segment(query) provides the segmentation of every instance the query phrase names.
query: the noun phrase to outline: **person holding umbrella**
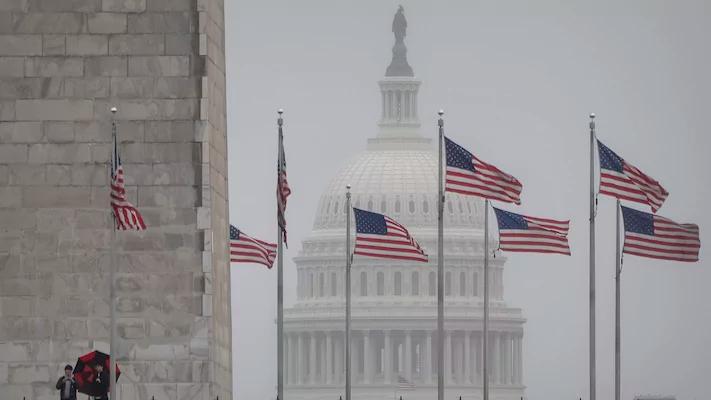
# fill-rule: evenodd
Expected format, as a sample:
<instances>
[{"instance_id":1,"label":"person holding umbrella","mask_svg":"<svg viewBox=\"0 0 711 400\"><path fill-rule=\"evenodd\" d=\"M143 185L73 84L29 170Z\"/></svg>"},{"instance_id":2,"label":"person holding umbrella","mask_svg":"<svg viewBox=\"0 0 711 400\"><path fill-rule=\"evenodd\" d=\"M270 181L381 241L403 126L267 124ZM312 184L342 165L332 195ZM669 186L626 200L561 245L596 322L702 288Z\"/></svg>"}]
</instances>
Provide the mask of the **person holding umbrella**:
<instances>
[{"instance_id":1,"label":"person holding umbrella","mask_svg":"<svg viewBox=\"0 0 711 400\"><path fill-rule=\"evenodd\" d=\"M64 369L64 375L58 379L56 384L56 388L59 392L59 396L60 400L77 400L77 385L75 380L72 374L73 369L71 365L66 365Z\"/></svg>"},{"instance_id":2,"label":"person holding umbrella","mask_svg":"<svg viewBox=\"0 0 711 400\"><path fill-rule=\"evenodd\" d=\"M108 395L110 378L108 372L103 370L103 364L95 364L94 367L95 373L95 377L92 383L92 392L97 395L93 398L96 400L110 400Z\"/></svg>"}]
</instances>

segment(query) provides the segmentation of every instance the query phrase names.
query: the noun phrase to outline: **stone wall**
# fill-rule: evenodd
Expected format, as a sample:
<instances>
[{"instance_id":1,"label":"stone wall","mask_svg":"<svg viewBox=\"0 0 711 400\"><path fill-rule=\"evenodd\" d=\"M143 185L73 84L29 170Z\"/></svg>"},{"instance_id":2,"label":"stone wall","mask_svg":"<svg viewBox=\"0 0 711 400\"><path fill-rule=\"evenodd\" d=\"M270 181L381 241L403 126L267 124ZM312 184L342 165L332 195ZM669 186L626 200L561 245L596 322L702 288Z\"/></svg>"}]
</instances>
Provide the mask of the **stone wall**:
<instances>
[{"instance_id":1,"label":"stone wall","mask_svg":"<svg viewBox=\"0 0 711 400\"><path fill-rule=\"evenodd\" d=\"M54 385L64 366L92 348L108 351L110 217L108 211L108 166L111 134L109 106L118 106L117 124L129 198L142 212L150 229L145 232L118 232L116 247L116 279L119 346L121 368L120 399L231 399L230 279L227 246L228 223L225 106L224 19L223 0L0 0L0 399L57 399Z\"/></svg>"}]
</instances>

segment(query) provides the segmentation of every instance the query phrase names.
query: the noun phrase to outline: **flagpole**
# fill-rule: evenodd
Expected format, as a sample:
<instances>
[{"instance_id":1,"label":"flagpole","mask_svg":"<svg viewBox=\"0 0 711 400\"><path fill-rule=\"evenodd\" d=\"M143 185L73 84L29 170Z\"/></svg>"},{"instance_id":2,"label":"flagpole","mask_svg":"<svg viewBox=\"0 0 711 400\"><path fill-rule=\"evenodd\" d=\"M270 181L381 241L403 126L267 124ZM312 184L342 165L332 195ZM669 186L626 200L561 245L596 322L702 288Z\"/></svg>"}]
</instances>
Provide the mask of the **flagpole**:
<instances>
[{"instance_id":1,"label":"flagpole","mask_svg":"<svg viewBox=\"0 0 711 400\"><path fill-rule=\"evenodd\" d=\"M109 281L110 297L110 346L109 350L110 368L109 396L111 400L116 400L115 394L116 390L116 371L115 367L117 354L116 349L116 328L115 305L115 296L114 273L115 265L114 248L116 241L116 231L117 227L112 208L111 213L112 227L110 249ZM113 145L111 162L114 167L118 161L116 158L116 147L118 146L117 133L115 118L117 111L117 107L111 107L112 139ZM110 176L109 182L113 182ZM114 172L112 168L111 173Z\"/></svg>"},{"instance_id":2,"label":"flagpole","mask_svg":"<svg viewBox=\"0 0 711 400\"><path fill-rule=\"evenodd\" d=\"M489 200L485 198L484 219L484 308L483 331L483 400L488 400L489 396L488 355L489 307L489 296L488 245L488 218Z\"/></svg>"},{"instance_id":3,"label":"flagpole","mask_svg":"<svg viewBox=\"0 0 711 400\"><path fill-rule=\"evenodd\" d=\"M621 253L620 230L620 215L621 211L619 198L617 199L616 206L616 256L615 279L616 283L615 322L615 400L620 400L621 390L621 349L620 304L620 289L621 267Z\"/></svg>"},{"instance_id":4,"label":"flagpole","mask_svg":"<svg viewBox=\"0 0 711 400\"><path fill-rule=\"evenodd\" d=\"M283 233L279 221L279 213L277 213L278 251L277 252L277 273L278 277L277 288L277 379L277 400L284 400L284 380L283 361L284 357L283 352L283 262ZM279 109L278 112L278 172L277 176L279 181L281 179L283 160L283 117L282 119L283 109ZM278 182L278 186L277 190L281 192L281 184Z\"/></svg>"},{"instance_id":5,"label":"flagpole","mask_svg":"<svg viewBox=\"0 0 711 400\"><path fill-rule=\"evenodd\" d=\"M590 227L589 238L590 242L589 247L589 384L590 400L596 400L596 366L595 313L595 220L596 214L595 205L595 179L594 175L595 169L594 159L596 135L595 134L595 114L591 113L589 126L590 128L590 184L589 215Z\"/></svg>"},{"instance_id":6,"label":"flagpole","mask_svg":"<svg viewBox=\"0 0 711 400\"><path fill-rule=\"evenodd\" d=\"M444 254L443 231L443 211L444 207L443 174L443 157L444 123L443 119L444 111L440 110L438 113L439 117L438 122L439 132L438 136L439 144L438 169L438 239L437 276L437 340L438 360L437 358L438 372L438 400L444 400Z\"/></svg>"},{"instance_id":7,"label":"flagpole","mask_svg":"<svg viewBox=\"0 0 711 400\"><path fill-rule=\"evenodd\" d=\"M347 191L346 196L346 260L345 283L346 305L345 350L345 368L346 372L345 391L346 400L351 400L351 349L350 345L351 337L351 270L352 256L350 252L350 230L351 200L350 183L346 187Z\"/></svg>"}]
</instances>

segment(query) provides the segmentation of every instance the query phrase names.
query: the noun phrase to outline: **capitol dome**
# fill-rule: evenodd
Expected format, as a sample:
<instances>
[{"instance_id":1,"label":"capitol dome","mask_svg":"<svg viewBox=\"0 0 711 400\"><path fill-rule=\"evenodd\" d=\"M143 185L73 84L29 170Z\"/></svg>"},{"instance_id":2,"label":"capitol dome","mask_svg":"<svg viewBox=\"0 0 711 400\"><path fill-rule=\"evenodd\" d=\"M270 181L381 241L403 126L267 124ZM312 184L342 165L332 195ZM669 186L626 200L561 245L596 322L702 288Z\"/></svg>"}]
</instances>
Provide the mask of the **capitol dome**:
<instances>
[{"instance_id":1,"label":"capitol dome","mask_svg":"<svg viewBox=\"0 0 711 400\"><path fill-rule=\"evenodd\" d=\"M351 268L352 315L351 366L352 398L356 400L392 399L401 395L408 400L436 399L437 363L437 298L436 294L438 159L433 140L422 135L417 108L417 98L420 85L406 59L403 38L396 35L393 60L380 84L382 107L377 134L368 140L367 148L350 160L328 184L319 201L311 233L303 240L300 252L294 259L297 271L297 303L284 311L284 354L286 397L292 400L334 400L344 395L345 267L346 247L346 215L353 219L352 212L346 208L346 186L351 185L352 206L385 214L403 224L429 255L428 263L355 256ZM446 398L481 399L483 379L483 238L484 201L478 198L446 193L444 210L445 324L444 349ZM488 342L490 398L496 400L516 400L524 396L522 351L524 318L520 309L507 305L504 299L503 270L506 258L498 255L489 260L490 325Z\"/></svg>"}]
</instances>

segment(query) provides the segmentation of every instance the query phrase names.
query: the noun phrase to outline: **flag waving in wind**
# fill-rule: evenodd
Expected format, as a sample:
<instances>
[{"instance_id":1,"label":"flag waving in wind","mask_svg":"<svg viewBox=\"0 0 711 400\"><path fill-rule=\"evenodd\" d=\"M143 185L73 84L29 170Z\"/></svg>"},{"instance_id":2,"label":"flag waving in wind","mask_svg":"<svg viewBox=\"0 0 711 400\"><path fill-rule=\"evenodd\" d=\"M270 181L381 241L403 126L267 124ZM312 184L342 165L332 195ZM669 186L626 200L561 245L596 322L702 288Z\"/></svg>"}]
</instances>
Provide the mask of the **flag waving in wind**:
<instances>
[{"instance_id":1,"label":"flag waving in wind","mask_svg":"<svg viewBox=\"0 0 711 400\"><path fill-rule=\"evenodd\" d=\"M492 200L498 200L503 202L521 204L520 197L522 185L517 179L493 166L484 162L445 136L446 164L445 191L481 197Z\"/></svg>"},{"instance_id":2,"label":"flag waving in wind","mask_svg":"<svg viewBox=\"0 0 711 400\"><path fill-rule=\"evenodd\" d=\"M139 211L127 200L126 194L123 167L121 163L116 135L114 131L113 138L113 143L111 159L111 181L110 204L115 221L116 229L123 230L133 229L134 230L145 230L146 228L143 218Z\"/></svg>"},{"instance_id":3,"label":"flag waving in wind","mask_svg":"<svg viewBox=\"0 0 711 400\"><path fill-rule=\"evenodd\" d=\"M622 200L626 200L649 205L653 212L657 212L662 205L669 194L658 182L627 162L598 140L598 147L600 166L600 193Z\"/></svg>"},{"instance_id":4,"label":"flag waving in wind","mask_svg":"<svg viewBox=\"0 0 711 400\"><path fill-rule=\"evenodd\" d=\"M571 255L568 243L567 236L569 229L569 220L563 221L531 217L513 213L493 207L498 221L500 238L500 249L505 251L520 252L552 253Z\"/></svg>"},{"instance_id":5,"label":"flag waving in wind","mask_svg":"<svg viewBox=\"0 0 711 400\"><path fill-rule=\"evenodd\" d=\"M356 237L354 254L379 258L428 262L428 257L420 246L410 235L406 228L385 215L359 209L353 207L356 224Z\"/></svg>"},{"instance_id":6,"label":"flag waving in wind","mask_svg":"<svg viewBox=\"0 0 711 400\"><path fill-rule=\"evenodd\" d=\"M666 218L621 206L624 223L624 244L623 253L650 258L678 261L694 262L699 260L700 240L699 227L694 224L680 224Z\"/></svg>"},{"instance_id":7,"label":"flag waving in wind","mask_svg":"<svg viewBox=\"0 0 711 400\"><path fill-rule=\"evenodd\" d=\"M259 240L253 238L245 234L231 224L230 226L230 261L238 263L258 263L266 266L271 269L277 253L277 245Z\"/></svg>"}]
</instances>

